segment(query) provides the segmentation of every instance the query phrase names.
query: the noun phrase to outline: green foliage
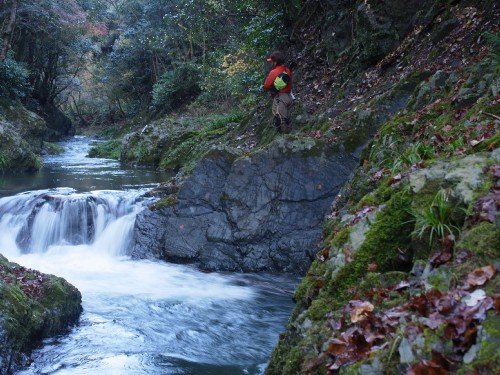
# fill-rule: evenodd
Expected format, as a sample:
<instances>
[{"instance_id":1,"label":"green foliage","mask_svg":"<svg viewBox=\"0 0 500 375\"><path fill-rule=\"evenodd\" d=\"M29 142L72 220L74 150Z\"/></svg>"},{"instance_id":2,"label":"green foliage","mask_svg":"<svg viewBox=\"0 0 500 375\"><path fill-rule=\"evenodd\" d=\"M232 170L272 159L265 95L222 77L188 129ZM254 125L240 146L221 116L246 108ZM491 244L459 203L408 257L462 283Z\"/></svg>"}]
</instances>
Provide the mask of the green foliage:
<instances>
[{"instance_id":1,"label":"green foliage","mask_svg":"<svg viewBox=\"0 0 500 375\"><path fill-rule=\"evenodd\" d=\"M432 145L422 142L416 142L409 144L409 145L402 140L394 140L392 135L385 135L380 142L381 145L373 149L370 156L371 160L375 161L380 168L389 169L396 173L406 170L424 160L432 159L435 155L435 151Z\"/></svg>"},{"instance_id":2,"label":"green foliage","mask_svg":"<svg viewBox=\"0 0 500 375\"><path fill-rule=\"evenodd\" d=\"M64 90L71 90L76 83L74 79L76 71L82 66L86 53L90 51L92 46L85 34L85 29L79 26L85 19L85 15L77 3L73 0L68 1L57 0L53 1L38 1L31 4L30 13L22 13L23 20L18 23L21 35L29 36L29 40L23 40L16 47L16 55L22 56L23 61L27 61L31 73L30 80L34 88L33 96L43 103L50 103L57 102Z\"/></svg>"},{"instance_id":3,"label":"green foliage","mask_svg":"<svg viewBox=\"0 0 500 375\"><path fill-rule=\"evenodd\" d=\"M449 197L449 193L445 190L440 190L435 196L430 207L425 208L422 212L416 212L412 213L414 217L415 229L413 234L421 238L427 235L429 239L429 246L437 236L442 241L448 236L456 233L460 233L460 228L452 223L452 217L455 209L451 204Z\"/></svg>"},{"instance_id":4,"label":"green foliage","mask_svg":"<svg viewBox=\"0 0 500 375\"><path fill-rule=\"evenodd\" d=\"M484 35L488 42L492 44L493 44L493 49L490 51L489 56L496 64L498 69L500 65L500 33L485 33Z\"/></svg>"},{"instance_id":5,"label":"green foliage","mask_svg":"<svg viewBox=\"0 0 500 375\"><path fill-rule=\"evenodd\" d=\"M57 144L46 142L44 142L44 147L48 154L52 155L56 155L60 154L64 152L64 148L61 146Z\"/></svg>"},{"instance_id":6,"label":"green foliage","mask_svg":"<svg viewBox=\"0 0 500 375\"><path fill-rule=\"evenodd\" d=\"M30 89L28 81L28 70L25 64L18 62L14 59L12 51L9 52L5 59L0 64L0 96L13 98L20 97L24 97L29 93Z\"/></svg>"},{"instance_id":7,"label":"green foliage","mask_svg":"<svg viewBox=\"0 0 500 375\"><path fill-rule=\"evenodd\" d=\"M9 160L6 154L1 150L0 151L0 172L4 172L6 167L7 167L8 161Z\"/></svg>"},{"instance_id":8,"label":"green foliage","mask_svg":"<svg viewBox=\"0 0 500 375\"><path fill-rule=\"evenodd\" d=\"M118 160L120 159L121 147L121 142L116 140L112 140L107 142L96 144L91 147L88 153L88 157L100 157L113 159Z\"/></svg>"},{"instance_id":9,"label":"green foliage","mask_svg":"<svg viewBox=\"0 0 500 375\"><path fill-rule=\"evenodd\" d=\"M160 79L153 87L153 105L160 110L167 112L177 109L193 100L200 92L200 70L196 65L189 63L180 63L174 70L170 70L164 73Z\"/></svg>"}]
</instances>

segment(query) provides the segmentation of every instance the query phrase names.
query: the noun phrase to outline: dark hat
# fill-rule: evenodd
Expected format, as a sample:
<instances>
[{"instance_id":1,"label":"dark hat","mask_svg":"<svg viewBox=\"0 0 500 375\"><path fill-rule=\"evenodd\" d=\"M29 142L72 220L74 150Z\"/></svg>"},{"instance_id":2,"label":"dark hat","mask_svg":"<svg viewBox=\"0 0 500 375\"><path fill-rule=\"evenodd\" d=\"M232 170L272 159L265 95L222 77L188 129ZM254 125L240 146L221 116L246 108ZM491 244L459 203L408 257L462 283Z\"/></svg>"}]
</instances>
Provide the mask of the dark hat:
<instances>
[{"instance_id":1,"label":"dark hat","mask_svg":"<svg viewBox=\"0 0 500 375\"><path fill-rule=\"evenodd\" d=\"M284 55L279 51L275 51L265 60L268 62L276 62L278 66L279 65L283 65L285 60Z\"/></svg>"}]
</instances>

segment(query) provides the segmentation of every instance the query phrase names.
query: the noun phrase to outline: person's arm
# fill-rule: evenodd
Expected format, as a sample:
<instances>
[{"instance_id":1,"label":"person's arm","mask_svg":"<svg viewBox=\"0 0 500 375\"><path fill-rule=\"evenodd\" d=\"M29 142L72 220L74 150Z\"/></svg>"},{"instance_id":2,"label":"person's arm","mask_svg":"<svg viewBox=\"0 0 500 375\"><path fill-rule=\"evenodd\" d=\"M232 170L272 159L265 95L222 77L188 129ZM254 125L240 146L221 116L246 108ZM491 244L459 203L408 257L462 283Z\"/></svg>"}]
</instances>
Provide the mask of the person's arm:
<instances>
[{"instance_id":1,"label":"person's arm","mask_svg":"<svg viewBox=\"0 0 500 375\"><path fill-rule=\"evenodd\" d=\"M274 82L277 76L277 75L274 68L268 75L264 83L264 89L268 91L272 90L274 87Z\"/></svg>"}]
</instances>

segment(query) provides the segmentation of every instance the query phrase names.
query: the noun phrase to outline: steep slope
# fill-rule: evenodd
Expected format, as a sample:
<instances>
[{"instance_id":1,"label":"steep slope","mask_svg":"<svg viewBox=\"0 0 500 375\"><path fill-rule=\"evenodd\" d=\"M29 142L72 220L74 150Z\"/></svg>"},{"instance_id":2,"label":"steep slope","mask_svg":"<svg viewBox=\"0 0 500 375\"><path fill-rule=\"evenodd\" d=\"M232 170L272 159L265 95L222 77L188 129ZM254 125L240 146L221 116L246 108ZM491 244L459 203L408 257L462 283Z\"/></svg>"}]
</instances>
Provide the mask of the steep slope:
<instances>
[{"instance_id":1,"label":"steep slope","mask_svg":"<svg viewBox=\"0 0 500 375\"><path fill-rule=\"evenodd\" d=\"M500 123L499 62L487 54L493 46L485 41L484 31L498 31L498 8L491 2L456 1L451 3L434 2L425 4L430 11L411 26L399 45L381 58L375 66L362 70L368 61L360 48L367 42L344 43L346 54L328 65L328 53L336 49L330 33L317 39L316 24L309 22L300 28L302 37L314 40L298 57L302 71L303 116L307 118L305 129L313 137L328 140L334 144L341 140L347 149L346 134L357 140L376 135L364 149L357 149L361 164L337 197L324 227L322 248L295 294L296 307L268 366L267 374L408 373L413 374L498 373L500 364L496 343L500 342L498 329L499 289L497 271L500 264L500 224L497 211L500 200L498 133ZM350 11L365 13L372 20L380 20L384 4L390 9L391 1L366 1ZM311 69L310 54L323 58L324 69ZM346 4L345 12L323 13L325 18L341 19L350 7ZM333 30L323 25L321 30Z\"/></svg>"}]
</instances>

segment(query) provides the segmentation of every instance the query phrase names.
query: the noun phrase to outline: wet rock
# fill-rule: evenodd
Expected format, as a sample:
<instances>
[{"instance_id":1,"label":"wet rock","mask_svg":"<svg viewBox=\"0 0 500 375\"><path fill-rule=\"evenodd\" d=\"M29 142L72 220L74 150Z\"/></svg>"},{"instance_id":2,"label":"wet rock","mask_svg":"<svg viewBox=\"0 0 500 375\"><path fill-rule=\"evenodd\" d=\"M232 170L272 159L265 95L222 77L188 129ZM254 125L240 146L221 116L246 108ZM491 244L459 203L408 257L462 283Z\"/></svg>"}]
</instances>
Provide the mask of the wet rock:
<instances>
[{"instance_id":1,"label":"wet rock","mask_svg":"<svg viewBox=\"0 0 500 375\"><path fill-rule=\"evenodd\" d=\"M337 192L356 166L355 158L340 154L331 145L310 139L288 141L280 138L268 148L251 156L241 158L227 151L215 151L199 164L177 193L177 203L172 208L153 211L147 210L139 215L136 221L132 257L137 258L158 258L173 262L190 263L209 270L255 271L282 271L301 274L306 271L317 248L321 235L323 220Z\"/></svg>"}]
</instances>

